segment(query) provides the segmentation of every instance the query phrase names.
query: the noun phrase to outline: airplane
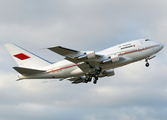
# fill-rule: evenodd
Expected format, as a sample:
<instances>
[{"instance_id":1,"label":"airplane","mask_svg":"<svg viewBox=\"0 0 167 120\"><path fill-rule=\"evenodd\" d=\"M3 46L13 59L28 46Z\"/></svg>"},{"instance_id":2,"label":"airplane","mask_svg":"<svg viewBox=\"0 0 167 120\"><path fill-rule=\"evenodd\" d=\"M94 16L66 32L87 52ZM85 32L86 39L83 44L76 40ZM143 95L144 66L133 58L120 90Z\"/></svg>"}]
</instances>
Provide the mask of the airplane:
<instances>
[{"instance_id":1,"label":"airplane","mask_svg":"<svg viewBox=\"0 0 167 120\"><path fill-rule=\"evenodd\" d=\"M145 59L146 64L146 67L149 67L149 63L148 61L155 57L156 57L156 53L158 53L164 46L163 44L149 40L150 39L140 39L128 42L97 52L93 51L81 51L75 50L60 46L46 48L60 55L65 57L64 60L60 61L56 63L52 63L26 50L16 45L11 43L5 44L5 46L12 56L18 65L20 67L12 67L19 73L18 75L19 79L17 81L25 79L59 79L60 81L64 80L68 80L72 82L72 84L85 83L91 82L93 77L94 78L93 83L96 84L99 78L113 76L115 75L114 69L135 62Z\"/></svg>"}]
</instances>

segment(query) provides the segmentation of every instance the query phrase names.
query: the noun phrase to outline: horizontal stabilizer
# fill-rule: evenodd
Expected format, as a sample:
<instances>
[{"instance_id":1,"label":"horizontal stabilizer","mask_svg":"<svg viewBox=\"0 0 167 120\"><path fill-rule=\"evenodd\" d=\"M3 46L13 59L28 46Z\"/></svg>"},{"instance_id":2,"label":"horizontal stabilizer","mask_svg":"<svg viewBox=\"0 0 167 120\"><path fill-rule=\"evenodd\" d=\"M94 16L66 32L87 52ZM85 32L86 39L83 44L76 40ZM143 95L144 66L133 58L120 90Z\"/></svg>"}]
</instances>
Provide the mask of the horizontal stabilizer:
<instances>
[{"instance_id":1,"label":"horizontal stabilizer","mask_svg":"<svg viewBox=\"0 0 167 120\"><path fill-rule=\"evenodd\" d=\"M21 74L26 76L31 75L39 74L45 72L44 70L39 70L26 68L18 67L13 67L13 69L14 69Z\"/></svg>"}]
</instances>

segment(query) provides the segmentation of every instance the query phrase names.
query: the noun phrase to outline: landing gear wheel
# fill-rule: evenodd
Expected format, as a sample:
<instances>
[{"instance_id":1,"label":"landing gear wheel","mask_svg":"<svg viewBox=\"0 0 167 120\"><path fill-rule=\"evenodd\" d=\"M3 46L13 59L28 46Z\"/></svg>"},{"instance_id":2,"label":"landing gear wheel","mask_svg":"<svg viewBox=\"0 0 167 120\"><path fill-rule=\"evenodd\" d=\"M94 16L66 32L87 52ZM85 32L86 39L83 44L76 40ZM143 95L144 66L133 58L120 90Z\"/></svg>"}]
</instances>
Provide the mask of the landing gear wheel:
<instances>
[{"instance_id":1,"label":"landing gear wheel","mask_svg":"<svg viewBox=\"0 0 167 120\"><path fill-rule=\"evenodd\" d=\"M147 58L145 59L146 65L144 66L149 67L149 63L148 62L149 58Z\"/></svg>"},{"instance_id":2,"label":"landing gear wheel","mask_svg":"<svg viewBox=\"0 0 167 120\"><path fill-rule=\"evenodd\" d=\"M96 84L98 79L98 76L95 76L94 79L93 83Z\"/></svg>"},{"instance_id":3,"label":"landing gear wheel","mask_svg":"<svg viewBox=\"0 0 167 120\"><path fill-rule=\"evenodd\" d=\"M149 67L149 63L146 63L146 67Z\"/></svg>"},{"instance_id":4,"label":"landing gear wheel","mask_svg":"<svg viewBox=\"0 0 167 120\"><path fill-rule=\"evenodd\" d=\"M97 80L94 80L93 83L96 84L97 82Z\"/></svg>"},{"instance_id":5,"label":"landing gear wheel","mask_svg":"<svg viewBox=\"0 0 167 120\"><path fill-rule=\"evenodd\" d=\"M102 69L101 66L100 68L95 70L95 72L98 76L99 75Z\"/></svg>"},{"instance_id":6,"label":"landing gear wheel","mask_svg":"<svg viewBox=\"0 0 167 120\"><path fill-rule=\"evenodd\" d=\"M92 78L92 76L91 75L87 75L84 81L84 83L86 83L91 82Z\"/></svg>"},{"instance_id":7,"label":"landing gear wheel","mask_svg":"<svg viewBox=\"0 0 167 120\"><path fill-rule=\"evenodd\" d=\"M88 80L88 82L91 82L92 78L91 76Z\"/></svg>"},{"instance_id":8,"label":"landing gear wheel","mask_svg":"<svg viewBox=\"0 0 167 120\"><path fill-rule=\"evenodd\" d=\"M85 83L88 83L89 82L89 78L87 77L86 76Z\"/></svg>"},{"instance_id":9,"label":"landing gear wheel","mask_svg":"<svg viewBox=\"0 0 167 120\"><path fill-rule=\"evenodd\" d=\"M88 80L85 80L85 83L88 83Z\"/></svg>"}]
</instances>

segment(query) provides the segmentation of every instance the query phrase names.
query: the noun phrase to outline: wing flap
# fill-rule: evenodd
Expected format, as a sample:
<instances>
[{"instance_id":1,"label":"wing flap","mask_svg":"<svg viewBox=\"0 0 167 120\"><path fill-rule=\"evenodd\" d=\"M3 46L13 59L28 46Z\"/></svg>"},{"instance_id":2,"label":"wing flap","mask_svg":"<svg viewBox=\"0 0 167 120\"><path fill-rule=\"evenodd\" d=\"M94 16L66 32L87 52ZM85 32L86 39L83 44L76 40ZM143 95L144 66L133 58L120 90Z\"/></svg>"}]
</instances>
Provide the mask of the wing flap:
<instances>
[{"instance_id":1,"label":"wing flap","mask_svg":"<svg viewBox=\"0 0 167 120\"><path fill-rule=\"evenodd\" d=\"M39 74L45 72L44 70L31 69L27 68L17 67L13 67L13 69L14 69L21 74L27 76L28 75L32 75Z\"/></svg>"}]
</instances>

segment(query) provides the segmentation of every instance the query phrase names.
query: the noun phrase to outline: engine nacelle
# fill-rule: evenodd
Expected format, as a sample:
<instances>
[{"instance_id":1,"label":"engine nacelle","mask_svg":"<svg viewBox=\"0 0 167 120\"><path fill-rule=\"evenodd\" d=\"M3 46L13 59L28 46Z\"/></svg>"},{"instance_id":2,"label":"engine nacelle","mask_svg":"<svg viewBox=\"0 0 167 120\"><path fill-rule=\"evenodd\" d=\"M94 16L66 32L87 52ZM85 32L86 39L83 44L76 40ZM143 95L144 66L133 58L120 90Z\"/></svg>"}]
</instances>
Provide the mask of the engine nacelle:
<instances>
[{"instance_id":1,"label":"engine nacelle","mask_svg":"<svg viewBox=\"0 0 167 120\"><path fill-rule=\"evenodd\" d=\"M81 76L80 78L72 82L72 84L78 84L84 82L86 78L86 76Z\"/></svg>"},{"instance_id":2,"label":"engine nacelle","mask_svg":"<svg viewBox=\"0 0 167 120\"><path fill-rule=\"evenodd\" d=\"M105 76L109 77L110 76L114 76L115 74L115 73L113 69L111 70L107 70L103 72L98 76L101 77L105 77Z\"/></svg>"},{"instance_id":3,"label":"engine nacelle","mask_svg":"<svg viewBox=\"0 0 167 120\"><path fill-rule=\"evenodd\" d=\"M114 54L116 55L113 55L106 59L102 61L103 64L109 62L110 62L114 63L119 61L120 59L119 55L118 54Z\"/></svg>"},{"instance_id":4,"label":"engine nacelle","mask_svg":"<svg viewBox=\"0 0 167 120\"><path fill-rule=\"evenodd\" d=\"M89 51L85 52L82 56L81 54L79 57L75 58L75 60L80 60L91 59L95 58L95 52L93 51Z\"/></svg>"},{"instance_id":5,"label":"engine nacelle","mask_svg":"<svg viewBox=\"0 0 167 120\"><path fill-rule=\"evenodd\" d=\"M111 59L113 63L120 61L118 60L120 59L118 54L110 56Z\"/></svg>"}]
</instances>

